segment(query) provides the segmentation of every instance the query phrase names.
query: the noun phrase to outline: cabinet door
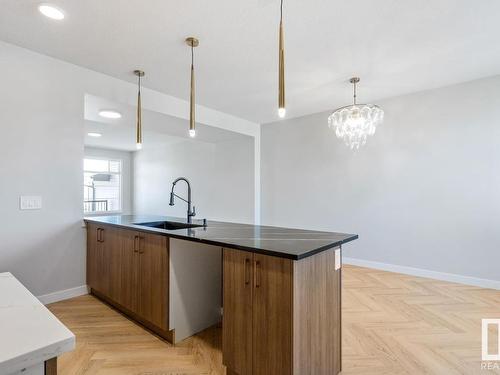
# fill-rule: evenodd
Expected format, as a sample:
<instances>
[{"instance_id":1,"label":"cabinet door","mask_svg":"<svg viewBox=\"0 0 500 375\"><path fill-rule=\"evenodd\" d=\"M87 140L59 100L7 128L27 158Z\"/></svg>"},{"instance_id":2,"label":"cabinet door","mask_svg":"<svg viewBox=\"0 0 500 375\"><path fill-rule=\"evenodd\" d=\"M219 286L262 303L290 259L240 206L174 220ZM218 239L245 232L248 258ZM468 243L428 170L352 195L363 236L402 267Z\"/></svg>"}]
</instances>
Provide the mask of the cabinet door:
<instances>
[{"instance_id":1,"label":"cabinet door","mask_svg":"<svg viewBox=\"0 0 500 375\"><path fill-rule=\"evenodd\" d=\"M293 269L292 260L270 256L254 254L253 322L253 375L292 375L292 315Z\"/></svg>"},{"instance_id":2,"label":"cabinet door","mask_svg":"<svg viewBox=\"0 0 500 375\"><path fill-rule=\"evenodd\" d=\"M105 250L105 246L104 242L107 235L103 226L96 226L94 231L94 227L89 232L90 236L91 236L88 256L89 256L90 269L89 273L90 275L90 286L95 290L105 295L109 295L109 264Z\"/></svg>"},{"instance_id":3,"label":"cabinet door","mask_svg":"<svg viewBox=\"0 0 500 375\"><path fill-rule=\"evenodd\" d=\"M224 248L223 253L223 362L231 372L241 375L252 375L252 319L253 257L253 253Z\"/></svg>"},{"instance_id":4,"label":"cabinet door","mask_svg":"<svg viewBox=\"0 0 500 375\"><path fill-rule=\"evenodd\" d=\"M97 259L97 284L95 289L106 296L109 296L110 292L110 270L109 255L105 247L110 245L110 238L108 238L111 231L108 227L100 226L99 228L100 232L98 236Z\"/></svg>"},{"instance_id":5,"label":"cabinet door","mask_svg":"<svg viewBox=\"0 0 500 375\"><path fill-rule=\"evenodd\" d=\"M168 267L168 237L145 233L140 233L139 250L139 296L138 314L144 319L160 328L168 330Z\"/></svg>"},{"instance_id":6,"label":"cabinet door","mask_svg":"<svg viewBox=\"0 0 500 375\"><path fill-rule=\"evenodd\" d=\"M123 232L120 228L110 227L104 227L101 237L102 237L102 247L104 263L101 269L103 273L103 286L107 296L116 302L121 303L121 276L122 238Z\"/></svg>"},{"instance_id":7,"label":"cabinet door","mask_svg":"<svg viewBox=\"0 0 500 375\"><path fill-rule=\"evenodd\" d=\"M96 290L98 286L98 257L99 249L98 250L99 243L100 229L96 224L87 223L87 285Z\"/></svg>"},{"instance_id":8,"label":"cabinet door","mask_svg":"<svg viewBox=\"0 0 500 375\"><path fill-rule=\"evenodd\" d=\"M119 300L121 305L132 312L137 313L138 311L138 269L137 264L139 261L139 233L137 232L127 230L123 230L121 237L121 290Z\"/></svg>"}]
</instances>

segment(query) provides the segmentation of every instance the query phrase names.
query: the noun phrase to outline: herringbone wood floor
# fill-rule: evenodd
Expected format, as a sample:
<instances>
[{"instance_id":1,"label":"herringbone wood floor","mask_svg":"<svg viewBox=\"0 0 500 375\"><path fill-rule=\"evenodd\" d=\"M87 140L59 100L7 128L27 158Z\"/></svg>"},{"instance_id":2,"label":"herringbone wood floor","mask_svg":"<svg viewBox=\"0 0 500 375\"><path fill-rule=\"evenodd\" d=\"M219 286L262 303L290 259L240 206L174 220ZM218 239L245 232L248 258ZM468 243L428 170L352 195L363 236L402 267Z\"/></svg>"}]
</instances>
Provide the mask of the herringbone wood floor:
<instances>
[{"instance_id":1,"label":"herringbone wood floor","mask_svg":"<svg viewBox=\"0 0 500 375\"><path fill-rule=\"evenodd\" d=\"M500 318L500 291L489 290L410 276L344 265L343 284L343 374L406 374L410 375L427 374L451 375L456 374L500 374L500 370L481 370L481 318ZM59 363L60 375L167 375L198 374L223 375L220 328L215 327L186 340L175 347L159 339L91 296L85 296L50 305L50 310L64 322L77 336L77 350L61 357ZM497 332L492 332L490 342L497 340Z\"/></svg>"}]
</instances>

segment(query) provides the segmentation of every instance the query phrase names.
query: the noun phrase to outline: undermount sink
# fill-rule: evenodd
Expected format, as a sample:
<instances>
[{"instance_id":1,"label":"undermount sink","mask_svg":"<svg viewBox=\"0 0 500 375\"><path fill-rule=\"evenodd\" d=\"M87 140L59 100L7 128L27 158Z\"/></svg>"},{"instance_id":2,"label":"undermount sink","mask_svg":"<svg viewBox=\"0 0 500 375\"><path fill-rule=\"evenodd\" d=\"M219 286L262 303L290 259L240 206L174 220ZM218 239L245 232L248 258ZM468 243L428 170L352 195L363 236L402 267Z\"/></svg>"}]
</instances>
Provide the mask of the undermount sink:
<instances>
[{"instance_id":1,"label":"undermount sink","mask_svg":"<svg viewBox=\"0 0 500 375\"><path fill-rule=\"evenodd\" d=\"M157 222L135 223L135 225L150 227L155 228L168 230L185 229L199 227L203 226L202 225L194 224L184 223L169 221L159 221Z\"/></svg>"}]
</instances>

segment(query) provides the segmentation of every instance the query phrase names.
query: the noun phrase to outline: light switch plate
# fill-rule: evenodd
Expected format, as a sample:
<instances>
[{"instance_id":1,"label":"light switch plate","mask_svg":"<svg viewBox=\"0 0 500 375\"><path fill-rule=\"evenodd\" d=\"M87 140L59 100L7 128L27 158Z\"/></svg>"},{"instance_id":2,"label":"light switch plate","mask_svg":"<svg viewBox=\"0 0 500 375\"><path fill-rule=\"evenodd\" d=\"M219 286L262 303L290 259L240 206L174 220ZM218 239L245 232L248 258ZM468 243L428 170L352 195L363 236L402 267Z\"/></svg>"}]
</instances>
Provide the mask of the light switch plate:
<instances>
[{"instance_id":1,"label":"light switch plate","mask_svg":"<svg viewBox=\"0 0 500 375\"><path fill-rule=\"evenodd\" d=\"M341 267L341 249L336 249L335 252L335 270L339 270Z\"/></svg>"},{"instance_id":2,"label":"light switch plate","mask_svg":"<svg viewBox=\"0 0 500 375\"><path fill-rule=\"evenodd\" d=\"M20 196L20 210L38 210L42 208L42 197L40 196Z\"/></svg>"}]
</instances>

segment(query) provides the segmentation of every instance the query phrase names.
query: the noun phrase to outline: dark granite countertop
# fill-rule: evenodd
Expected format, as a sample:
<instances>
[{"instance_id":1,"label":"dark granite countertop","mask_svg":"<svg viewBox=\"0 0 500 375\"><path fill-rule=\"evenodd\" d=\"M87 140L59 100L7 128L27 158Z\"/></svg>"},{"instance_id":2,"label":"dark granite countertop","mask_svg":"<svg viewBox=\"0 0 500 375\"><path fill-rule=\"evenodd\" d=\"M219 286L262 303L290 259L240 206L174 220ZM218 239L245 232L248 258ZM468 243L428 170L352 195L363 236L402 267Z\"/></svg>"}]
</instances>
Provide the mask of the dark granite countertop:
<instances>
[{"instance_id":1,"label":"dark granite countertop","mask_svg":"<svg viewBox=\"0 0 500 375\"><path fill-rule=\"evenodd\" d=\"M357 239L359 235L341 233L316 231L278 227L209 221L206 227L200 227L185 229L168 230L136 225L140 223L168 221L180 223L186 223L185 219L163 216L141 215L120 215L118 216L99 216L85 217L85 221L127 228L139 231L165 235L174 238L204 243L224 247L228 247L246 251L298 260ZM201 220L193 220L193 224L202 224Z\"/></svg>"}]
</instances>

